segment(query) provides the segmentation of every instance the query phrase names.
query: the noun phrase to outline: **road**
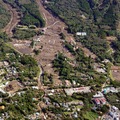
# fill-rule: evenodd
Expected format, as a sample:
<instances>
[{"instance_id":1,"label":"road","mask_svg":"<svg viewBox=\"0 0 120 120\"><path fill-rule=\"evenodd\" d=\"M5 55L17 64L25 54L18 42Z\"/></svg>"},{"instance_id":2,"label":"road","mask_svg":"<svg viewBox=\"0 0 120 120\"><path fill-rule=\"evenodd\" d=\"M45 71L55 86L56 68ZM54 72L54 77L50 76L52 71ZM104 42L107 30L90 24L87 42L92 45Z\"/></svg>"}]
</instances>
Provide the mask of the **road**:
<instances>
[{"instance_id":1,"label":"road","mask_svg":"<svg viewBox=\"0 0 120 120\"><path fill-rule=\"evenodd\" d=\"M38 85L39 89L44 89L43 85L42 84L41 77L43 73L43 70L41 65L40 64L39 62L38 65L40 72L38 78Z\"/></svg>"}]
</instances>

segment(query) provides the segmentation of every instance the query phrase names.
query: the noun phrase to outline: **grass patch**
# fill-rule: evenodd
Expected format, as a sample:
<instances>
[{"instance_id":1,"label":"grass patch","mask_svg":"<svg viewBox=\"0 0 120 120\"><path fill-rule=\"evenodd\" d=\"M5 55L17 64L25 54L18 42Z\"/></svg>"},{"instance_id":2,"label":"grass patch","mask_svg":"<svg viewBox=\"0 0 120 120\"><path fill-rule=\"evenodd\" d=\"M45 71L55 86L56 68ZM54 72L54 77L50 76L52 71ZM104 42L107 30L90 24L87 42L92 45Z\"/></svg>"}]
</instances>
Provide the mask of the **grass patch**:
<instances>
[{"instance_id":1,"label":"grass patch","mask_svg":"<svg viewBox=\"0 0 120 120\"><path fill-rule=\"evenodd\" d=\"M98 116L96 113L92 112L87 112L83 115L85 119L90 120L96 120L96 119Z\"/></svg>"}]
</instances>

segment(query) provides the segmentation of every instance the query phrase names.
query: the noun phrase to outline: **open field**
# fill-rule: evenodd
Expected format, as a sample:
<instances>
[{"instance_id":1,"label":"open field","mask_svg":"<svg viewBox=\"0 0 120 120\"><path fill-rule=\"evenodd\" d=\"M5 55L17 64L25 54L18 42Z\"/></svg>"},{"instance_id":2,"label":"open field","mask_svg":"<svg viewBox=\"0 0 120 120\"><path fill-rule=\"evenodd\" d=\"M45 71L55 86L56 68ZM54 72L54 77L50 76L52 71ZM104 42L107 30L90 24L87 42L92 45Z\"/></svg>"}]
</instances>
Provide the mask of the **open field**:
<instances>
[{"instance_id":1,"label":"open field","mask_svg":"<svg viewBox=\"0 0 120 120\"><path fill-rule=\"evenodd\" d=\"M24 87L18 82L19 81L14 80L10 82L9 83L5 88L5 91L12 93L14 93L20 89Z\"/></svg>"},{"instance_id":2,"label":"open field","mask_svg":"<svg viewBox=\"0 0 120 120\"><path fill-rule=\"evenodd\" d=\"M120 81L120 67L118 66L112 66L111 69L112 75L115 80Z\"/></svg>"}]
</instances>

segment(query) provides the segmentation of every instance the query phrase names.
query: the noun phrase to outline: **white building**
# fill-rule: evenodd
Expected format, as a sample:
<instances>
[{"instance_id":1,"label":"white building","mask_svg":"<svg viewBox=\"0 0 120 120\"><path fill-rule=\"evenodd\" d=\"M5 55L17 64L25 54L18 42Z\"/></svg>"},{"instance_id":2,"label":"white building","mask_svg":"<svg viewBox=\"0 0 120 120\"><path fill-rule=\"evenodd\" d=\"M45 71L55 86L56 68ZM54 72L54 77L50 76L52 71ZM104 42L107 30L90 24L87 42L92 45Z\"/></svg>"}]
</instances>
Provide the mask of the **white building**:
<instances>
[{"instance_id":1,"label":"white building","mask_svg":"<svg viewBox=\"0 0 120 120\"><path fill-rule=\"evenodd\" d=\"M76 35L79 36L86 36L88 34L85 32L77 32Z\"/></svg>"}]
</instances>

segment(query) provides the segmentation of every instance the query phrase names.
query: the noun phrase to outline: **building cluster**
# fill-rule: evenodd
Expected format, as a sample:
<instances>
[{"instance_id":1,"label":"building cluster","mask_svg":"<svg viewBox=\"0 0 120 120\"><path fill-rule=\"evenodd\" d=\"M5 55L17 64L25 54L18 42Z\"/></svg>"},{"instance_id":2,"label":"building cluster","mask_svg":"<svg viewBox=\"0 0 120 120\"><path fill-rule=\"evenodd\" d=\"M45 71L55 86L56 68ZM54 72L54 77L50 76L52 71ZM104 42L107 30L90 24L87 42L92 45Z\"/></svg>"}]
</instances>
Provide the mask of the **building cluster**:
<instances>
[{"instance_id":1,"label":"building cluster","mask_svg":"<svg viewBox=\"0 0 120 120\"><path fill-rule=\"evenodd\" d=\"M97 94L93 96L93 99L92 99L95 104L95 105L100 106L98 105L103 105L107 103L105 98L103 94L100 92L97 93Z\"/></svg>"},{"instance_id":2,"label":"building cluster","mask_svg":"<svg viewBox=\"0 0 120 120\"><path fill-rule=\"evenodd\" d=\"M113 106L110 106L110 110L109 110L108 114L107 114L103 116L103 120L120 120L120 111L117 107Z\"/></svg>"},{"instance_id":3,"label":"building cluster","mask_svg":"<svg viewBox=\"0 0 120 120\"><path fill-rule=\"evenodd\" d=\"M91 92L90 88L92 87L88 86L86 87L82 87L74 88L70 88L64 89L66 94L71 96L73 93L87 93Z\"/></svg>"},{"instance_id":4,"label":"building cluster","mask_svg":"<svg viewBox=\"0 0 120 120\"><path fill-rule=\"evenodd\" d=\"M118 108L114 106L111 106L111 107L108 114L111 115L109 116L115 120L120 120L120 112Z\"/></svg>"},{"instance_id":5,"label":"building cluster","mask_svg":"<svg viewBox=\"0 0 120 120\"><path fill-rule=\"evenodd\" d=\"M111 106L105 97L105 94L110 93L118 93L119 92L119 88L112 87L110 86L111 87L106 87L102 89L103 90L96 93L98 94L93 95L92 102L93 100L94 105L93 110L97 110L97 108L102 107L104 105L108 105L110 108L108 113L104 115L103 114L102 120L120 120L120 110L115 106Z\"/></svg>"}]
</instances>

